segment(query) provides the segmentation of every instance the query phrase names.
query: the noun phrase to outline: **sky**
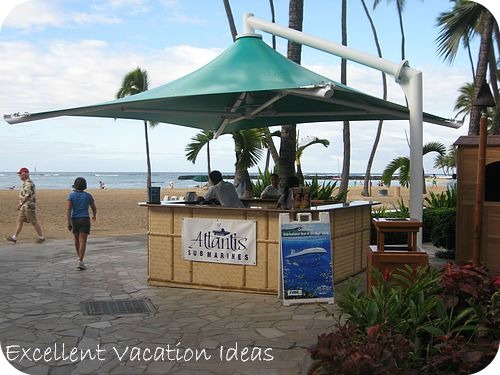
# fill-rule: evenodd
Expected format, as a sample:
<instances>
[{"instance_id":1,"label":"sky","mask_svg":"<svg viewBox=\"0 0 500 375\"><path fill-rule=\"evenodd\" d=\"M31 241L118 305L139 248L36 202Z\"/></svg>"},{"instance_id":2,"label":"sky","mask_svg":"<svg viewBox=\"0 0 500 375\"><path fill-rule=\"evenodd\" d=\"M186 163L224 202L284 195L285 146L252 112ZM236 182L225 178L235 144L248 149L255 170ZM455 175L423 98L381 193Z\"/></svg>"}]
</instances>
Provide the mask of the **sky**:
<instances>
[{"instance_id":1,"label":"sky","mask_svg":"<svg viewBox=\"0 0 500 375\"><path fill-rule=\"evenodd\" d=\"M24 166L39 171L146 171L143 121L63 117L9 126L3 119L3 114L43 111L95 104L114 99L124 75L138 66L148 71L151 88L170 82L200 68L233 44L222 0L3 0L0 9L0 107L0 172L13 172ZM453 108L460 87L473 79L466 50L460 50L452 66L437 56L435 40L438 34L435 18L452 7L448 0L407 1L403 16L406 38L406 57L411 67L422 71L424 83L424 111L447 118L456 116ZM195 165L185 159L185 147L198 130L169 124L160 124L149 131L153 172L197 172L206 170L206 156L202 151ZM302 158L302 169L308 173L340 173L343 155L342 123L299 124L299 137L316 136L331 141L328 149L318 144L306 150ZM340 1L305 0L303 32L341 43ZM372 0L367 1L377 29L384 57L397 62L401 60L399 23L394 2L381 2L375 10L371 10ZM409 121L386 121L372 170L380 173L394 157L409 155ZM364 173L378 123L373 122L351 122L351 173ZM372 34L359 0L349 0L348 5L348 45L376 55ZM340 81L340 58L304 46L302 54L302 65L335 81ZM377 97L382 95L380 72L354 63L348 63L348 85ZM233 137L226 135L211 143L212 167L229 173L234 170ZM242 30L242 16L246 11L268 21L271 17L268 0L230 0L238 32ZM424 123L424 142L439 141L448 147L461 135L467 134L468 121L457 130ZM288 26L288 0L274 0L277 24ZM401 88L389 78L389 100L401 104L405 102ZM423 157L426 172L434 174L434 154ZM500 6L493 7L494 0L481 0L498 16ZM286 41L278 38L278 51L286 56ZM270 44L271 37L264 33L264 40ZM478 40L473 45L476 61ZM264 157L259 166L264 168Z\"/></svg>"}]
</instances>

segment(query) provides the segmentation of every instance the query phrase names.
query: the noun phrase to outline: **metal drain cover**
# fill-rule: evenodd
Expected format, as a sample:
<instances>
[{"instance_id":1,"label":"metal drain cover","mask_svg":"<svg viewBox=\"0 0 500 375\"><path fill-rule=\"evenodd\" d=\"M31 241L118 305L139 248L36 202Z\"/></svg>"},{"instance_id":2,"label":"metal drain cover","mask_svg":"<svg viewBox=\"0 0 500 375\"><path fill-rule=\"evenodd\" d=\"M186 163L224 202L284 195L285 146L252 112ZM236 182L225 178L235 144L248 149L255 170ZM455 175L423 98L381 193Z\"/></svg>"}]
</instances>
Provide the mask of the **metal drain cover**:
<instances>
[{"instance_id":1,"label":"metal drain cover","mask_svg":"<svg viewBox=\"0 0 500 375\"><path fill-rule=\"evenodd\" d=\"M104 315L108 314L113 315L124 314L151 313L156 311L155 307L149 299L143 299L111 300L81 302L81 308L86 315Z\"/></svg>"}]
</instances>

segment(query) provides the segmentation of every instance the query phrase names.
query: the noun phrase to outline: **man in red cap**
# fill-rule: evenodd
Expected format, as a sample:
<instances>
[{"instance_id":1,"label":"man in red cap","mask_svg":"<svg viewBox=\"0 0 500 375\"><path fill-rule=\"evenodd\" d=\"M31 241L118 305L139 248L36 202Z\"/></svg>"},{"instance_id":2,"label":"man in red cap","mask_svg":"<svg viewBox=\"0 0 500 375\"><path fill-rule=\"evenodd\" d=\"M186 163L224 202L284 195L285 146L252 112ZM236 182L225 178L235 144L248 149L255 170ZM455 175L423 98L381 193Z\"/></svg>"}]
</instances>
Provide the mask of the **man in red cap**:
<instances>
[{"instance_id":1,"label":"man in red cap","mask_svg":"<svg viewBox=\"0 0 500 375\"><path fill-rule=\"evenodd\" d=\"M45 241L41 227L38 222L36 216L36 198L35 185L31 180L29 176L29 169L24 167L18 171L19 178L24 182L20 192L19 201L17 208L19 212L18 216L16 229L14 235L4 238L13 243L17 243L17 237L20 233L23 227L24 223L31 223L38 235L37 243L41 243Z\"/></svg>"}]
</instances>

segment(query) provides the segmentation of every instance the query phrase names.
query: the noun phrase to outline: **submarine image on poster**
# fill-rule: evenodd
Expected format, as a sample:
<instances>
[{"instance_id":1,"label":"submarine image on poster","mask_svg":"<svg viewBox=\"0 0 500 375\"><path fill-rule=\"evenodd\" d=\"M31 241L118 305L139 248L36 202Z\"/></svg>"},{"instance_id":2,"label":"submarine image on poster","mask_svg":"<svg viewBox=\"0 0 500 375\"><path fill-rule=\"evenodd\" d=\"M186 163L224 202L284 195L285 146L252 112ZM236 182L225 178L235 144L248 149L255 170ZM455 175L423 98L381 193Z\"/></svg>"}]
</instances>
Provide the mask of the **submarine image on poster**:
<instances>
[{"instance_id":1,"label":"submarine image on poster","mask_svg":"<svg viewBox=\"0 0 500 375\"><path fill-rule=\"evenodd\" d=\"M297 251L294 249L291 250L290 254L285 257L287 258L294 258L303 256L311 254L321 255L327 253L326 249L319 247L316 247L312 248L308 248L303 250Z\"/></svg>"},{"instance_id":2,"label":"submarine image on poster","mask_svg":"<svg viewBox=\"0 0 500 375\"><path fill-rule=\"evenodd\" d=\"M319 264L320 258L322 255L327 254L327 250L321 247L311 247L313 248L308 248L298 251L294 249L291 250L290 254L285 257L288 261L297 266L299 265L310 266L314 266Z\"/></svg>"},{"instance_id":3,"label":"submarine image on poster","mask_svg":"<svg viewBox=\"0 0 500 375\"><path fill-rule=\"evenodd\" d=\"M220 229L222 230L214 230L212 231L215 236L226 236L230 234L232 232L227 231L223 228Z\"/></svg>"}]
</instances>

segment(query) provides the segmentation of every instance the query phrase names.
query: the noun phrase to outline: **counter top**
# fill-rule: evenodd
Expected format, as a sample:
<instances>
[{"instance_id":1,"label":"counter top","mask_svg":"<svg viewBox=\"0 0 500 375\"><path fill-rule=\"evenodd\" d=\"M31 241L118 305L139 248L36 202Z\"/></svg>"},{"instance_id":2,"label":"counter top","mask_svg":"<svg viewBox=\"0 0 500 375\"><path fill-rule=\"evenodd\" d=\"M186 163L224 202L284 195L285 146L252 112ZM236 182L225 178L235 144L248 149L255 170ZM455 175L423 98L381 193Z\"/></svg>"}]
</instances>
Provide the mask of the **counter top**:
<instances>
[{"instance_id":1,"label":"counter top","mask_svg":"<svg viewBox=\"0 0 500 375\"><path fill-rule=\"evenodd\" d=\"M190 204L183 201L173 201L163 202L160 204L149 204L145 202L140 202L139 205L141 206L159 208L166 207L164 208L186 207L198 209L214 209L212 208L230 210L249 210L256 209L264 211L293 212L310 212L327 211L350 208L365 206L371 206L380 204L380 202L374 201L355 201L344 203L330 204L314 206L309 209L293 210L286 210L261 206L257 205L259 200L255 200L255 205L251 205L246 208L241 208L223 207L218 205L196 204ZM249 202L248 198L245 202Z\"/></svg>"}]
</instances>

